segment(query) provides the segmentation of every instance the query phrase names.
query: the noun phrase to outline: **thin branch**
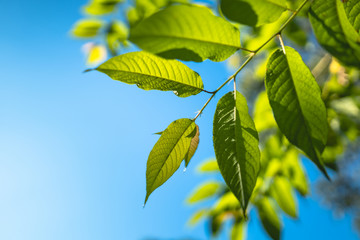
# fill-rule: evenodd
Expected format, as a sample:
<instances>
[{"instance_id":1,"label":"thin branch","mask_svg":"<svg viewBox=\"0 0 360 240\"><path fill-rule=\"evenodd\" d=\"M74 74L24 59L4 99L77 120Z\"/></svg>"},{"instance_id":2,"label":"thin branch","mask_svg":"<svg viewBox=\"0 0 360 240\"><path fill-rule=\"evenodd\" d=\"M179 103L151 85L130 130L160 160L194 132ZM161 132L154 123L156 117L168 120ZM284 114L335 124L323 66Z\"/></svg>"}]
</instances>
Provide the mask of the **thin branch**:
<instances>
[{"instance_id":1,"label":"thin branch","mask_svg":"<svg viewBox=\"0 0 360 240\"><path fill-rule=\"evenodd\" d=\"M210 97L197 114L193 119L194 122L200 115L201 115L203 111L214 97L218 91L222 89L226 84L232 80L234 80L234 84L236 84L235 80L237 75L238 75L243 68L253 59L256 54L274 38L278 35L284 51L285 53L283 42L281 37L281 33L285 28L296 16L301 10L304 6L309 0L304 0L302 3L293 13L280 28L278 32L273 35L260 46L259 48L254 51L248 50L249 49L239 48L239 49L250 52L249 56L246 60L233 75L232 75L222 84L218 87L215 91L211 92L204 90L202 91L212 94Z\"/></svg>"},{"instance_id":2,"label":"thin branch","mask_svg":"<svg viewBox=\"0 0 360 240\"><path fill-rule=\"evenodd\" d=\"M281 46L284 54L286 55L285 45L282 37L281 34L278 34L279 39L280 43Z\"/></svg>"}]
</instances>

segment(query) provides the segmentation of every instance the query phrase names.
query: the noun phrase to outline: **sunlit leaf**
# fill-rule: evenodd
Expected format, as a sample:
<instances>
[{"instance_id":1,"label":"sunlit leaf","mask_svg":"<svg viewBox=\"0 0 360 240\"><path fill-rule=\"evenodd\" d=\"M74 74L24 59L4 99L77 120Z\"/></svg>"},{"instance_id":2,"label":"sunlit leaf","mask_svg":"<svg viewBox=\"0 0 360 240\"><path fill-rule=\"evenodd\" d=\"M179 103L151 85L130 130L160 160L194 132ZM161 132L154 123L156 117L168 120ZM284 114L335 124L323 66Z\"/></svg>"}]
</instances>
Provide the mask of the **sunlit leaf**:
<instances>
[{"instance_id":1,"label":"sunlit leaf","mask_svg":"<svg viewBox=\"0 0 360 240\"><path fill-rule=\"evenodd\" d=\"M264 228L271 238L275 240L279 240L280 238L282 228L282 224L277 212L275 209L274 203L268 198L264 197L257 204L258 213L262 224Z\"/></svg>"},{"instance_id":2,"label":"sunlit leaf","mask_svg":"<svg viewBox=\"0 0 360 240\"><path fill-rule=\"evenodd\" d=\"M241 207L241 206L238 200L234 195L232 192L227 192L218 199L211 211L213 215L214 214L219 214L223 212L236 211L238 211Z\"/></svg>"},{"instance_id":3,"label":"sunlit leaf","mask_svg":"<svg viewBox=\"0 0 360 240\"><path fill-rule=\"evenodd\" d=\"M107 44L109 48L109 49L114 56L117 55L117 51L120 46L120 44L125 42L126 41L128 37L129 31L125 24L119 21L115 21L110 24L110 25L107 32L106 37Z\"/></svg>"},{"instance_id":4,"label":"sunlit leaf","mask_svg":"<svg viewBox=\"0 0 360 240\"><path fill-rule=\"evenodd\" d=\"M221 10L226 17L230 20L235 21L242 24L253 26L258 26L276 21L285 10L287 10L286 1L284 0L229 0L221 0Z\"/></svg>"},{"instance_id":5,"label":"sunlit leaf","mask_svg":"<svg viewBox=\"0 0 360 240\"><path fill-rule=\"evenodd\" d=\"M178 169L186 154L190 146L191 140L192 138L188 136L193 132L196 127L195 123L190 119L180 119L171 123L167 128L162 134L150 153L147 163L146 176L146 193L145 204L152 192L157 188L167 181L174 173Z\"/></svg>"},{"instance_id":6,"label":"sunlit leaf","mask_svg":"<svg viewBox=\"0 0 360 240\"><path fill-rule=\"evenodd\" d=\"M259 132L266 130L270 128L276 127L276 124L269 101L266 92L266 90L258 95L257 99L255 103L254 114L254 121L256 128Z\"/></svg>"},{"instance_id":7,"label":"sunlit leaf","mask_svg":"<svg viewBox=\"0 0 360 240\"><path fill-rule=\"evenodd\" d=\"M89 38L97 36L100 30L103 25L103 22L99 20L89 19L84 19L76 22L72 30L71 31L73 35L73 36L81 38Z\"/></svg>"},{"instance_id":8,"label":"sunlit leaf","mask_svg":"<svg viewBox=\"0 0 360 240\"><path fill-rule=\"evenodd\" d=\"M182 63L176 60L167 60L145 52L130 52L110 59L98 67L97 70L106 74L113 79L129 84L135 84L140 88L146 90L151 90L174 91L177 96L182 97L198 94L203 88L203 84L199 75Z\"/></svg>"},{"instance_id":9,"label":"sunlit leaf","mask_svg":"<svg viewBox=\"0 0 360 240\"><path fill-rule=\"evenodd\" d=\"M187 5L173 5L158 12L143 20L132 29L130 35L130 40L144 50L160 55L167 58L175 58L187 61L202 61L208 58L214 61L223 61L233 54L240 46L240 34L237 28L232 25L228 22L212 14L209 9L202 7Z\"/></svg>"},{"instance_id":10,"label":"sunlit leaf","mask_svg":"<svg viewBox=\"0 0 360 240\"><path fill-rule=\"evenodd\" d=\"M258 145L258 135L253 121L248 112L246 100L238 91L228 93L219 100L214 117L213 137L215 153L221 173L226 183L240 202L244 212L245 212L254 187L255 186L260 167L260 153Z\"/></svg>"},{"instance_id":11,"label":"sunlit leaf","mask_svg":"<svg viewBox=\"0 0 360 240\"><path fill-rule=\"evenodd\" d=\"M105 47L101 45L93 45L89 50L87 58L87 65L92 65L90 66L96 65L104 61L107 57L107 52Z\"/></svg>"},{"instance_id":12,"label":"sunlit leaf","mask_svg":"<svg viewBox=\"0 0 360 240\"><path fill-rule=\"evenodd\" d=\"M199 171L202 172L207 173L212 172L216 172L220 171L216 159L210 159L206 161L201 164L198 168Z\"/></svg>"},{"instance_id":13,"label":"sunlit leaf","mask_svg":"<svg viewBox=\"0 0 360 240\"><path fill-rule=\"evenodd\" d=\"M326 144L328 131L327 124L326 109L321 97L320 89L309 69L302 60L300 55L293 49L289 47L285 47L286 54L281 50L275 51L271 56L268 62L265 82L270 103L273 110L276 121L280 129L290 142L304 151L326 176L328 176L320 158Z\"/></svg>"},{"instance_id":14,"label":"sunlit leaf","mask_svg":"<svg viewBox=\"0 0 360 240\"><path fill-rule=\"evenodd\" d=\"M112 12L116 9L117 4L118 4L121 2L123 2L123 0L92 0L90 3L83 8L85 12L85 13L93 15L99 15L108 14Z\"/></svg>"},{"instance_id":15,"label":"sunlit leaf","mask_svg":"<svg viewBox=\"0 0 360 240\"><path fill-rule=\"evenodd\" d=\"M287 179L283 177L279 176L278 176L273 179L273 182L270 189L271 195L275 200L283 211L288 215L293 218L297 218L298 214L298 210L296 198L291 185Z\"/></svg>"},{"instance_id":16,"label":"sunlit leaf","mask_svg":"<svg viewBox=\"0 0 360 240\"><path fill-rule=\"evenodd\" d=\"M309 12L309 18L318 41L326 50L343 63L350 66L359 67L360 57L360 35L350 23L345 12L343 3L339 0L315 0L313 3Z\"/></svg>"},{"instance_id":17,"label":"sunlit leaf","mask_svg":"<svg viewBox=\"0 0 360 240\"><path fill-rule=\"evenodd\" d=\"M201 209L197 211L191 216L191 217L188 221L187 225L193 226L197 225L200 221L208 215L208 210L206 209Z\"/></svg>"},{"instance_id":18,"label":"sunlit leaf","mask_svg":"<svg viewBox=\"0 0 360 240\"><path fill-rule=\"evenodd\" d=\"M359 32L360 30L360 1L356 0L346 0L344 4L347 17L348 17L349 21L357 32Z\"/></svg>"},{"instance_id":19,"label":"sunlit leaf","mask_svg":"<svg viewBox=\"0 0 360 240\"><path fill-rule=\"evenodd\" d=\"M306 174L302 165L300 161L299 156L296 150L292 148L292 150L287 151L284 157L283 158L283 172L284 174L290 182L293 187L303 196L305 196L309 194L309 183Z\"/></svg>"},{"instance_id":20,"label":"sunlit leaf","mask_svg":"<svg viewBox=\"0 0 360 240\"><path fill-rule=\"evenodd\" d=\"M199 136L200 134L198 125L196 125L196 127L193 133L193 134L190 146L188 151L185 157L185 167L187 167L191 159L195 153L197 149L199 142Z\"/></svg>"},{"instance_id":21,"label":"sunlit leaf","mask_svg":"<svg viewBox=\"0 0 360 240\"><path fill-rule=\"evenodd\" d=\"M236 220L233 225L231 229L231 235L230 239L233 240L241 240L245 239L246 235L246 229L247 225L245 221L242 219L238 220Z\"/></svg>"},{"instance_id":22,"label":"sunlit leaf","mask_svg":"<svg viewBox=\"0 0 360 240\"><path fill-rule=\"evenodd\" d=\"M212 197L218 193L221 188L222 185L218 182L213 181L209 181L201 185L197 188L195 190L188 198L187 201L187 203L192 204L194 204L205 200Z\"/></svg>"}]
</instances>

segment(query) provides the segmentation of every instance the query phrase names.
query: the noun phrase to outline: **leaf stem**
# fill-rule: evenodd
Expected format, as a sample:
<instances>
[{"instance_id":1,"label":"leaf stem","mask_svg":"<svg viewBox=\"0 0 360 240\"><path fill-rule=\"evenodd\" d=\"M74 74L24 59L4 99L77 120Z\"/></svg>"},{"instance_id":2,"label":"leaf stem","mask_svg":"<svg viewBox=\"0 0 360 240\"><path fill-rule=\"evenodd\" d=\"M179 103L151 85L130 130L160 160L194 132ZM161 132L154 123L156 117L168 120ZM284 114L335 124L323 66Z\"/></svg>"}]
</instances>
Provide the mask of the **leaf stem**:
<instances>
[{"instance_id":1,"label":"leaf stem","mask_svg":"<svg viewBox=\"0 0 360 240\"><path fill-rule=\"evenodd\" d=\"M280 43L281 46L284 54L286 55L285 45L282 37L281 34L278 34L279 39Z\"/></svg>"},{"instance_id":2,"label":"leaf stem","mask_svg":"<svg viewBox=\"0 0 360 240\"><path fill-rule=\"evenodd\" d=\"M279 36L281 44L284 51L283 42L283 41L281 37L281 33L286 27L296 16L306 4L309 0L304 0L300 5L285 22L280 28L279 31L274 34L259 47L255 50L254 51L243 48L239 48L239 49L250 52L249 56L244 63L240 66L238 70L233 74L222 84L218 87L215 91L211 92L204 90L202 91L212 94L203 107L199 110L197 114L193 119L194 122L200 115L201 115L203 111L214 97L218 91L222 89L226 84L232 80L234 80L235 82L236 77L243 68L253 59L256 54L274 38L277 36Z\"/></svg>"}]
</instances>

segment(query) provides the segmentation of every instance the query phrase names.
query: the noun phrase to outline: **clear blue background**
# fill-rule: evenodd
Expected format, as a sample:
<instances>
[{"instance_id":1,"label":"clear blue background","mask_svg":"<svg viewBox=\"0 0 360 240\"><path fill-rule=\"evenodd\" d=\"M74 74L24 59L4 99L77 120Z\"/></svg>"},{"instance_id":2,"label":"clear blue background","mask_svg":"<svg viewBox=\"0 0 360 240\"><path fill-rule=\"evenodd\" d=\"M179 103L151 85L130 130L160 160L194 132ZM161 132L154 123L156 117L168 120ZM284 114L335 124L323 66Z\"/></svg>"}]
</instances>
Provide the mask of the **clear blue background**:
<instances>
[{"instance_id":1,"label":"clear blue background","mask_svg":"<svg viewBox=\"0 0 360 240\"><path fill-rule=\"evenodd\" d=\"M155 237L162 239L174 239L182 237L192 237L196 239L209 239L204 222L195 228L188 228L185 223L197 207L185 206L184 200L197 184L212 177L197 175L196 165L213 155L211 136L211 124L216 98L198 121L201 131L200 147L186 172L181 169L164 185L153 193L144 209L143 204L145 193L145 173L147 156L159 136L151 134L162 130L173 120L185 117L193 117L207 99L207 94L181 99L172 94L155 91L148 92L111 80L105 75L94 72L83 74L84 58L80 50L82 42L71 39L68 33L73 23L81 17L79 6L86 4L85 0L49 1L42 0L22 1L1 1L0 19L1 25L0 50L0 240L65 240L115 239L134 240ZM285 218L284 239L356 239L349 216L337 221L332 213L320 205L318 197L313 195L309 198L300 200L300 219L295 221ZM224 63L189 64L200 73L207 89L212 90L229 76ZM257 220L254 214L249 225L248 239L268 239ZM313 183L320 175L312 164L306 160L305 164ZM224 234L219 239L226 239Z\"/></svg>"}]
</instances>

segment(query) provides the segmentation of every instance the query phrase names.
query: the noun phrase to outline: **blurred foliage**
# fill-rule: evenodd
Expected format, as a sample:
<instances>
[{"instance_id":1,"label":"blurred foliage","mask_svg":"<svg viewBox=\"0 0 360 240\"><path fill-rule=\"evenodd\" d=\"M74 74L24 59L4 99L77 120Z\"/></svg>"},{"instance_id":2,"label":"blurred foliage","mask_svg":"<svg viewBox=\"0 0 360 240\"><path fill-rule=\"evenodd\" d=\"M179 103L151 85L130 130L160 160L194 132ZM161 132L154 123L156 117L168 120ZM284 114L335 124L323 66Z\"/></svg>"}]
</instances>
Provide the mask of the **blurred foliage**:
<instances>
[{"instance_id":1,"label":"blurred foliage","mask_svg":"<svg viewBox=\"0 0 360 240\"><path fill-rule=\"evenodd\" d=\"M322 91L322 99L326 105L329 134L322 159L326 167L332 170L332 182L321 181L317 189L324 197L324 202L339 213L349 212L353 215L355 224L360 232L360 172L359 157L360 115L360 64L352 54L358 50L359 40L354 39L354 32L343 31L342 25L336 24L323 28L328 22L325 14L325 19L316 19L318 8L310 9L310 4L306 4L297 17L287 25L282 34L284 41L298 50L311 70ZM307 197L310 193L309 181L301 160L304 156L300 150L290 143L279 129L274 117L265 89L264 82L269 57L278 47L277 41L270 41L247 67L244 71L236 75L239 91L245 95L259 135L261 158L261 167L248 209L244 212L238 200L223 181L210 180L203 183L194 190L186 201L189 204L208 203L208 207L197 210L187 224L196 225L202 220L206 220L209 231L214 238L221 232L226 222L231 222L231 232L227 234L231 240L245 239L247 235L247 217L251 211L256 211L265 230L272 239L280 239L283 226L282 215L286 215L292 218L299 218L298 197ZM187 0L135 0L131 1L111 0L92 0L82 9L87 18L76 22L71 32L74 37L93 41L86 49L88 65L98 64L106 58L105 48L111 56L116 56L125 51L130 46L129 35L138 24L160 10L172 6L192 2ZM241 47L251 51L238 51L226 61L230 69L237 69L249 54L278 32L281 27L304 0L283 0L280 6L274 6L273 1L223 0L219 3L195 1L196 4L207 5L217 15L235 21L231 24L241 30ZM349 10L355 0L345 2L345 8L328 8L324 10L330 11L340 19L349 18L358 32L358 24L355 14ZM216 159L209 159L199 166L198 171L204 174L221 174ZM244 16L234 15L233 2L241 6L250 6L257 11L248 13ZM262 9L260 2L266 3L268 7L279 13L272 17L273 12ZM342 44L339 48L335 40L324 38L326 34L339 37L338 42ZM335 4L342 6L341 0L329 0L326 4ZM308 16L312 15L312 23L316 33L314 35ZM258 21L254 16L256 12L263 17ZM321 7L324 0L313 1ZM319 43L330 53L323 51Z\"/></svg>"}]
</instances>

